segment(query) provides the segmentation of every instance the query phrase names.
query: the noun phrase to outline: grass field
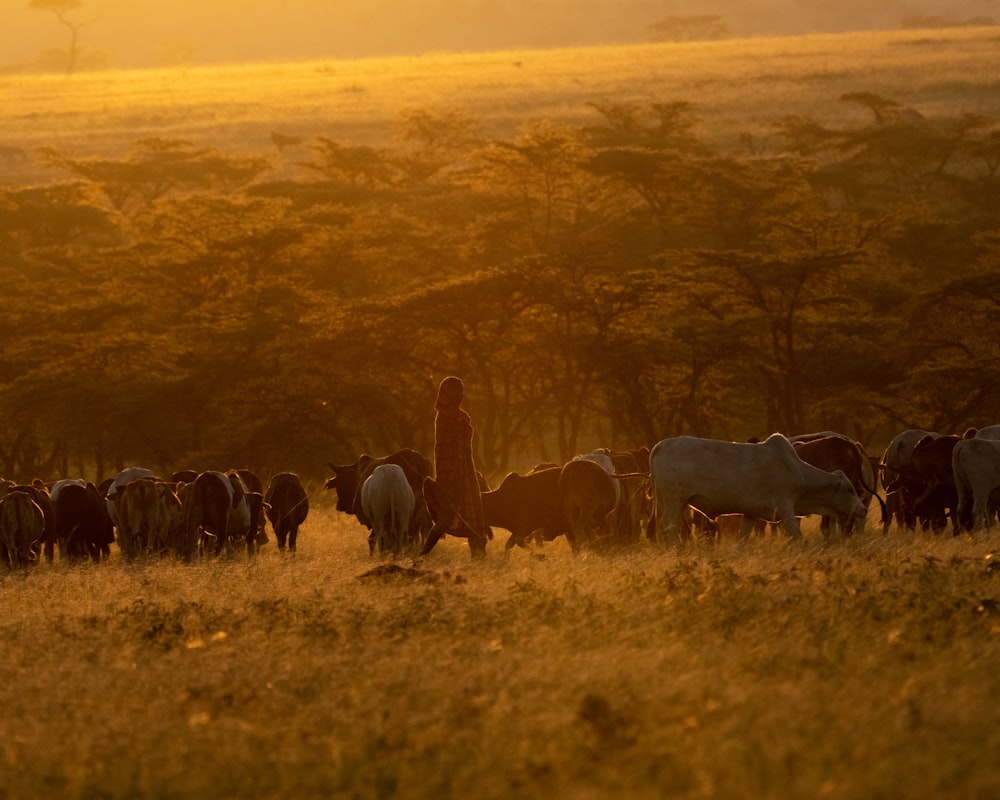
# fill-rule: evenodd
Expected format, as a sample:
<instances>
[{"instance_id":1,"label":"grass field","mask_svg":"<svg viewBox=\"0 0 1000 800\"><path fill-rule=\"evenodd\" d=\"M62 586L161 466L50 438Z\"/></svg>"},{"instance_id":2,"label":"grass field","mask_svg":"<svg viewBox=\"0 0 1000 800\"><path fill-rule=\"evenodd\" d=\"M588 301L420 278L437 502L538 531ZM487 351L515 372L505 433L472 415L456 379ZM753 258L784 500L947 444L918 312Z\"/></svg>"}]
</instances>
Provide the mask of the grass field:
<instances>
[{"instance_id":1,"label":"grass field","mask_svg":"<svg viewBox=\"0 0 1000 800\"><path fill-rule=\"evenodd\" d=\"M371 560L360 528L319 504L303 528L297 556L281 558L270 544L258 558L125 566L116 555L104 565L40 564L28 574L0 574L0 798L574 798L996 798L1000 792L1000 532L957 537L873 530L827 545L811 526L802 545L766 537L741 550L732 542L669 551L646 543L622 555L573 555L564 541L504 556L501 533L482 562L473 562L463 541L447 540L416 565ZM864 110L837 101L842 92L873 91L932 114L974 112L1000 116L1000 29L983 28L706 43L260 65L66 76L0 76L0 145L32 153L46 146L74 155L120 155L142 137L178 137L227 150L271 150L270 132L372 143L389 141L402 111L463 109L492 135L510 136L522 122L545 118L578 126L598 119L588 101L688 100L699 104L712 137L761 132L786 113L842 121ZM15 162L0 167L27 181L34 166Z\"/></svg>"},{"instance_id":2,"label":"grass field","mask_svg":"<svg viewBox=\"0 0 1000 800\"><path fill-rule=\"evenodd\" d=\"M0 684L0 797L174 798L179 797L533 797L988 798L1000 793L1000 533L963 537L875 531L828 546L808 527L804 545L789 547L783 538L762 538L741 552L733 543L696 545L680 553L646 544L624 555L573 557L564 541L504 557L500 535L483 562L473 562L463 541L448 539L421 563L392 572L369 558L362 530L327 508L318 508L303 527L298 555L282 558L269 545L258 559L126 567L116 556L106 565L41 564L28 575L0 577L2 673Z\"/></svg>"},{"instance_id":3,"label":"grass field","mask_svg":"<svg viewBox=\"0 0 1000 800\"><path fill-rule=\"evenodd\" d=\"M1000 114L1000 27L894 31L781 38L465 54L429 54L419 57L277 63L180 69L100 72L73 75L0 75L0 145L31 151L36 146L54 147L74 155L119 154L138 139L172 135L223 149L271 150L270 132L303 137L322 135L342 142L379 143L390 141L401 113L407 110L462 110L494 136L510 136L525 121L547 119L572 125L590 124L599 118L587 103L595 101L691 101L702 109L709 137L733 138L742 131L759 134L785 114L805 114L824 122L864 112L837 101L844 92L867 91L887 96L931 115L944 111Z\"/></svg>"}]
</instances>

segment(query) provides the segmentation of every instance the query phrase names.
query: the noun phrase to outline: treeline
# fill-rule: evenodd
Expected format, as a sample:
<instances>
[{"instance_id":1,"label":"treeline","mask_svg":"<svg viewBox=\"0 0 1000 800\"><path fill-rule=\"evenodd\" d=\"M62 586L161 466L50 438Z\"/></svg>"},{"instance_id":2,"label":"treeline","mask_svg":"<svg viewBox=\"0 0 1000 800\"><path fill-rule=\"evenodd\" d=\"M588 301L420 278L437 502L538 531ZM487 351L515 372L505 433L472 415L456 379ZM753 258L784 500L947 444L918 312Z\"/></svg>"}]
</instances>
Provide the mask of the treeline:
<instances>
[{"instance_id":1,"label":"treeline","mask_svg":"<svg viewBox=\"0 0 1000 800\"><path fill-rule=\"evenodd\" d=\"M511 139L489 139L462 113L409 112L400 122L398 141L388 148L276 135L274 154L224 152L164 138L140 141L126 158L85 158L49 150L36 155L54 178L33 186L0 188L0 331L0 475L21 479L79 474L99 478L133 462L156 469L246 466L267 474L284 468L319 478L327 463L408 446L430 451L436 383L448 373L465 379L481 467L492 477L536 460L559 460L595 446L634 447L680 433L727 438L834 428L871 443L912 425L946 432L999 421L1000 125L973 112L927 118L888 98L862 93L840 97L841 106L867 109L863 124L830 125L799 117L775 118L768 136L745 136L730 148L711 142L694 103L594 103L594 124L575 129L537 120Z\"/></svg>"}]
</instances>

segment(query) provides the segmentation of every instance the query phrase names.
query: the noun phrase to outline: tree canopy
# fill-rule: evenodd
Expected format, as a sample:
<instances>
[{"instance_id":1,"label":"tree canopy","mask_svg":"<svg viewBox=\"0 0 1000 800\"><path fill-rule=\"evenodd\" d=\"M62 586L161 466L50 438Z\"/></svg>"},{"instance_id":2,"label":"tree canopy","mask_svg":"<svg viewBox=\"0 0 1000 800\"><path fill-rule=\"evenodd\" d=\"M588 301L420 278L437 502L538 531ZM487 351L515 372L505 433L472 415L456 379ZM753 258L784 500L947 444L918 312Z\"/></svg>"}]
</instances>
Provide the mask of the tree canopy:
<instances>
[{"instance_id":1,"label":"tree canopy","mask_svg":"<svg viewBox=\"0 0 1000 800\"><path fill-rule=\"evenodd\" d=\"M599 446L636 447L681 433L730 438L834 428L875 443L903 425L949 431L997 421L1000 224L1000 125L976 112L925 118L890 98L857 91L839 101L871 111L866 121L838 127L804 118L775 118L767 143L744 138L729 151L703 137L697 105L686 101L595 102L593 123L577 129L534 120L507 139L488 138L463 113L410 111L401 118L396 145L376 148L319 136L271 154L232 153L171 139L142 139L126 156L83 156L49 149L37 155L53 178L32 186L0 186L0 278L5 286L0 357L0 474L20 479L76 473L97 479L130 462L161 469L245 466L320 476L328 463L403 447L430 448L436 383L447 373L463 376L476 430L477 458L490 477Z\"/></svg>"}]
</instances>

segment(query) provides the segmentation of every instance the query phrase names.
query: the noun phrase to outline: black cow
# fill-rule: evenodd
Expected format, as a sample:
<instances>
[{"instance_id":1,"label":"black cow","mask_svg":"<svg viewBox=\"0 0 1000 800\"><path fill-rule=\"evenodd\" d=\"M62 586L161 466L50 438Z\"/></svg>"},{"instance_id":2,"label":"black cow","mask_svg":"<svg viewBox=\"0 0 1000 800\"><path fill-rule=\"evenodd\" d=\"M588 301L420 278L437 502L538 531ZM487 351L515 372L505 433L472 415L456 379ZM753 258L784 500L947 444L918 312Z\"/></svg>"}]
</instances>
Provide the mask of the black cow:
<instances>
[{"instance_id":1,"label":"black cow","mask_svg":"<svg viewBox=\"0 0 1000 800\"><path fill-rule=\"evenodd\" d=\"M253 553L253 538L251 534L251 509L244 483L235 472L227 473L207 471L198 475L184 501L184 529L185 533L180 551L185 558L193 556L203 538L208 535L215 538L215 551L217 555L224 549L231 555L233 542L242 538L247 538L248 555Z\"/></svg>"},{"instance_id":2,"label":"black cow","mask_svg":"<svg viewBox=\"0 0 1000 800\"><path fill-rule=\"evenodd\" d=\"M111 543L115 541L114 530L105 501L92 482L85 485L68 484L61 487L54 500L56 523L56 533L62 557L73 559L91 559L98 561L109 556Z\"/></svg>"},{"instance_id":3,"label":"black cow","mask_svg":"<svg viewBox=\"0 0 1000 800\"><path fill-rule=\"evenodd\" d=\"M299 526L303 523L307 516L309 508L308 498L297 474L289 472L280 472L271 477L264 499L266 515L272 526L277 540L279 551L285 551L287 538L288 551L295 552Z\"/></svg>"},{"instance_id":4,"label":"black cow","mask_svg":"<svg viewBox=\"0 0 1000 800\"><path fill-rule=\"evenodd\" d=\"M577 551L582 546L606 546L612 538L612 515L618 503L618 488L610 474L600 464L584 459L574 459L563 466L558 481L559 498L568 527L567 537L573 550Z\"/></svg>"},{"instance_id":5,"label":"black cow","mask_svg":"<svg viewBox=\"0 0 1000 800\"><path fill-rule=\"evenodd\" d=\"M559 478L562 468L555 466L536 470L522 476L515 472L509 473L495 490L482 492L481 496L487 525L503 528L511 533L505 545L505 551L517 546L524 547L529 537L538 530L545 539L552 539L569 531L559 497Z\"/></svg>"},{"instance_id":6,"label":"black cow","mask_svg":"<svg viewBox=\"0 0 1000 800\"><path fill-rule=\"evenodd\" d=\"M962 437L957 435L924 436L913 449L910 461L907 467L917 478L912 483L922 486L921 491L912 500L913 512L923 528L941 532L946 528L950 511L954 531L958 532L961 526L955 518L958 498L952 463L953 450Z\"/></svg>"}]
</instances>

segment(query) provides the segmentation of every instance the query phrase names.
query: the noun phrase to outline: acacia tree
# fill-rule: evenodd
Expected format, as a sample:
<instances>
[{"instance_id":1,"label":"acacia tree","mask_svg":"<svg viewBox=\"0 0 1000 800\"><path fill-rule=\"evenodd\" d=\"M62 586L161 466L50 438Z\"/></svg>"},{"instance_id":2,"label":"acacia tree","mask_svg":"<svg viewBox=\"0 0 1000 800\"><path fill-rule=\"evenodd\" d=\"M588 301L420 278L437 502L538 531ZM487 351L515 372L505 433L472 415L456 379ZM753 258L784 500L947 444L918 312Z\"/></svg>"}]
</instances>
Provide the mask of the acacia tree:
<instances>
[{"instance_id":1,"label":"acacia tree","mask_svg":"<svg viewBox=\"0 0 1000 800\"><path fill-rule=\"evenodd\" d=\"M83 6L83 0L29 0L28 7L37 10L48 11L54 14L60 24L68 30L70 36L66 72L71 75L76 69L80 53L79 34L85 28L95 23L98 19L82 22L70 19L69 13Z\"/></svg>"}]
</instances>

